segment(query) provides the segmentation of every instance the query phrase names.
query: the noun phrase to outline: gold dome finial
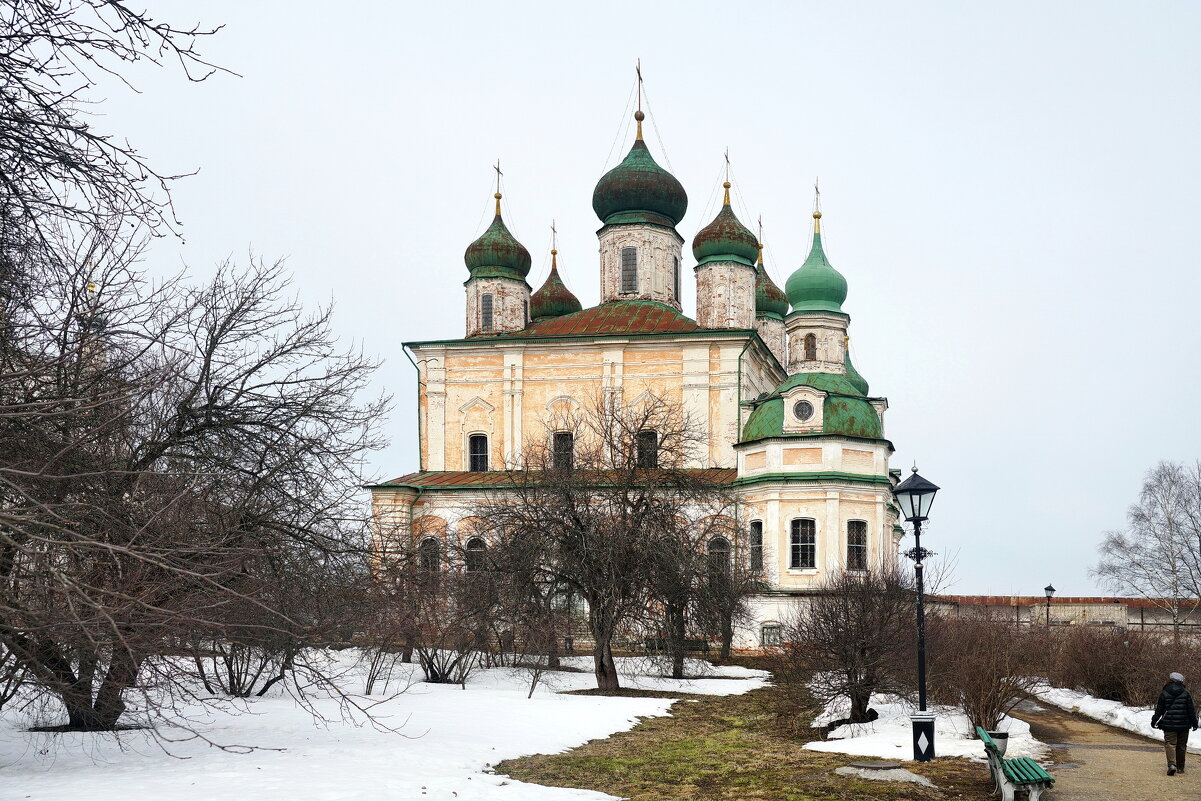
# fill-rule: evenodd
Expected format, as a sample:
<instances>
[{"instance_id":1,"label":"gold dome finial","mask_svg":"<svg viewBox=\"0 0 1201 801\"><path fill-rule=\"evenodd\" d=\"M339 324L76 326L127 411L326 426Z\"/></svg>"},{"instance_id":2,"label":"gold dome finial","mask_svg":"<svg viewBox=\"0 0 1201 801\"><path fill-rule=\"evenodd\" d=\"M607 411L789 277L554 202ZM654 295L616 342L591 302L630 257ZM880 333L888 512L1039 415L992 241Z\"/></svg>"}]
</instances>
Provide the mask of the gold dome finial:
<instances>
[{"instance_id":1,"label":"gold dome finial","mask_svg":"<svg viewBox=\"0 0 1201 801\"><path fill-rule=\"evenodd\" d=\"M814 189L815 193L813 217L814 221L814 234L820 234L820 220L822 216L820 208L820 193L819 178L815 178Z\"/></svg>"},{"instance_id":2,"label":"gold dome finial","mask_svg":"<svg viewBox=\"0 0 1201 801\"><path fill-rule=\"evenodd\" d=\"M730 198L730 192L731 184L728 180L723 183L724 195L723 206L730 206L731 203Z\"/></svg>"},{"instance_id":3,"label":"gold dome finial","mask_svg":"<svg viewBox=\"0 0 1201 801\"><path fill-rule=\"evenodd\" d=\"M645 118L645 114L641 110L637 110L634 115L636 122L636 141L643 141L643 136L642 123Z\"/></svg>"},{"instance_id":4,"label":"gold dome finial","mask_svg":"<svg viewBox=\"0 0 1201 801\"><path fill-rule=\"evenodd\" d=\"M763 257L764 244L760 241L758 244L758 254L757 265L762 266L764 262Z\"/></svg>"},{"instance_id":5,"label":"gold dome finial","mask_svg":"<svg viewBox=\"0 0 1201 801\"><path fill-rule=\"evenodd\" d=\"M502 197L501 193L498 192L494 194L495 204L495 216L501 216L501 204L500 202Z\"/></svg>"}]
</instances>

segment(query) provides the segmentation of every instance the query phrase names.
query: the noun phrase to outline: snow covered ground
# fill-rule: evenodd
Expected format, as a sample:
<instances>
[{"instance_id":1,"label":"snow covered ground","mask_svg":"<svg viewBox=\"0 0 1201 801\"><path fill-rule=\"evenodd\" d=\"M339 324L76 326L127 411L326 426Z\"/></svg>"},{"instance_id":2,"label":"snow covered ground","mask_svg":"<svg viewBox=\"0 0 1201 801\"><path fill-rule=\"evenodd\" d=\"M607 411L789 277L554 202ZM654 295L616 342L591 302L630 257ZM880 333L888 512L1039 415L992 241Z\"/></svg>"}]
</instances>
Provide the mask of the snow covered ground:
<instances>
[{"instance_id":1,"label":"snow covered ground","mask_svg":"<svg viewBox=\"0 0 1201 801\"><path fill-rule=\"evenodd\" d=\"M664 699L563 695L555 691L595 687L591 673L548 673L552 683L527 699L528 675L505 669L479 671L465 687L423 684L416 666L402 665L402 684L413 681L408 690L373 709L387 726L400 727L400 734L341 719L336 700L323 698L315 704L335 722L319 724L284 693L248 701L243 714L205 713L201 733L216 744L254 747L249 753L233 753L194 739L169 744L169 754L143 731L112 734L33 734L23 730L32 722L10 709L0 713L0 799L124 801L137 797L157 801L242 801L246 799L316 801L399 799L530 799L534 801L611 798L596 792L527 785L486 771L495 762L525 754L558 752L633 726L640 717L666 715L672 701ZM706 672L706 678L678 681L644 674L651 666L643 660L618 660L624 687L691 693L738 694L764 685L768 674L736 667L716 668L694 661L689 668ZM362 683L351 670L347 675L348 689L361 691ZM590 658L573 660L589 670Z\"/></svg>"},{"instance_id":2,"label":"snow covered ground","mask_svg":"<svg viewBox=\"0 0 1201 801\"><path fill-rule=\"evenodd\" d=\"M1099 699L1082 692L1060 688L1055 688L1043 683L1033 693L1044 703L1089 717L1111 726L1128 730L1141 735L1163 741L1163 732L1150 726L1153 711L1152 707L1128 707L1116 701ZM1201 745L1191 745L1187 748L1190 753L1201 753Z\"/></svg>"},{"instance_id":3,"label":"snow covered ground","mask_svg":"<svg viewBox=\"0 0 1201 801\"><path fill-rule=\"evenodd\" d=\"M830 732L827 740L806 743L806 749L882 758L894 761L913 760L912 727L909 716L914 707L892 696L873 695L870 706L878 711L880 716L876 721L864 724L848 724L837 727ZM984 760L983 746L979 740L973 739L973 728L965 715L948 707L935 707L930 710L935 713L935 752L937 756L958 756ZM1009 743L1006 756L1023 756L1041 759L1046 757L1046 747L1031 735L1029 724L1007 716L1000 725L1000 731L1009 731ZM849 706L832 704L812 723L816 728L847 716Z\"/></svg>"}]
</instances>

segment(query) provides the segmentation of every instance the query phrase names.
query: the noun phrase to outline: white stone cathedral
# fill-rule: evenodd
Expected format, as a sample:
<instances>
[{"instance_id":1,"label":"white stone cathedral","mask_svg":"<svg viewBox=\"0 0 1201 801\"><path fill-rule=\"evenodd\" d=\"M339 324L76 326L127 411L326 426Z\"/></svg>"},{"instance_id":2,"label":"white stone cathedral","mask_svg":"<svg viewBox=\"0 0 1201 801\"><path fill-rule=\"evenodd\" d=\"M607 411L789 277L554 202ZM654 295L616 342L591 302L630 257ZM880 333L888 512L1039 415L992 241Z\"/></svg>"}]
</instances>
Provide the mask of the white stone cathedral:
<instances>
[{"instance_id":1,"label":"white stone cathedral","mask_svg":"<svg viewBox=\"0 0 1201 801\"><path fill-rule=\"evenodd\" d=\"M527 282L532 258L504 225L498 192L494 222L466 251L466 325L463 339L406 342L418 371L419 470L371 487L376 521L447 552L452 544L479 536L476 525L462 516L503 483L503 465L516 461L527 436L543 436L544 421L569 412L602 389L631 404L647 392L679 403L706 431L708 445L688 466L711 470L713 479L731 484L740 499L738 518L752 565L761 566L767 590L753 599L754 624L738 629L734 646L749 649L774 642L794 600L821 584L833 571L885 566L896 558L901 532L891 493L899 474L888 467L893 446L884 436L885 398L873 396L848 354L847 280L828 261L821 242L820 212L814 212L812 249L781 291L763 269L761 244L732 212L727 181L723 208L692 240L697 306L694 320L681 307L683 239L678 230L689 200L681 183L656 163L642 138L640 110L637 136L626 159L598 180L591 203L600 221L600 304L585 310L559 277L553 250L551 272L537 292Z\"/></svg>"}]
</instances>

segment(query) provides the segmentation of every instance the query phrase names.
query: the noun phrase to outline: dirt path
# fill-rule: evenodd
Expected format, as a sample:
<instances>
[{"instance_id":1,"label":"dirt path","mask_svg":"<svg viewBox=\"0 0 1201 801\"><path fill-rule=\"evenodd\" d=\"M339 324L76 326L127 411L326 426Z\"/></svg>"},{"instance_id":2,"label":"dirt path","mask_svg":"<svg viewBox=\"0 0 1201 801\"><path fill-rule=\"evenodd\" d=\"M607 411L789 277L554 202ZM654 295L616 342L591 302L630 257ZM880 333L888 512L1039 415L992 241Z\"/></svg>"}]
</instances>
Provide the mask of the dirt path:
<instances>
[{"instance_id":1,"label":"dirt path","mask_svg":"<svg viewBox=\"0 0 1201 801\"><path fill-rule=\"evenodd\" d=\"M1013 711L1012 715L1030 723L1034 737L1051 746L1057 765L1048 769L1056 779L1054 790L1044 796L1049 801L1197 801L1201 796L1201 755L1190 754L1186 774L1170 777L1166 775L1166 759L1161 744L1062 710L1025 701Z\"/></svg>"}]
</instances>

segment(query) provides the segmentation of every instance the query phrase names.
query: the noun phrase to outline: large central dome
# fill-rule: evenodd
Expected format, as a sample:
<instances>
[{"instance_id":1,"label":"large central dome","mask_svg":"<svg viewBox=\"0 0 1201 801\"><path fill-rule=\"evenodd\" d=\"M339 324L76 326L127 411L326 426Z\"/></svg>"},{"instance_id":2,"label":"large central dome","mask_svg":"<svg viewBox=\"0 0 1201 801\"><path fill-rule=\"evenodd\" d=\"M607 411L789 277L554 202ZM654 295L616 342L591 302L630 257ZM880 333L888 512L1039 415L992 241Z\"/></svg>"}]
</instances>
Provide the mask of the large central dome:
<instances>
[{"instance_id":1,"label":"large central dome","mask_svg":"<svg viewBox=\"0 0 1201 801\"><path fill-rule=\"evenodd\" d=\"M679 181L655 162L640 135L625 159L601 178L595 187L592 204L595 212L604 224L649 223L673 227L679 223L686 213L688 201L685 190Z\"/></svg>"}]
</instances>

